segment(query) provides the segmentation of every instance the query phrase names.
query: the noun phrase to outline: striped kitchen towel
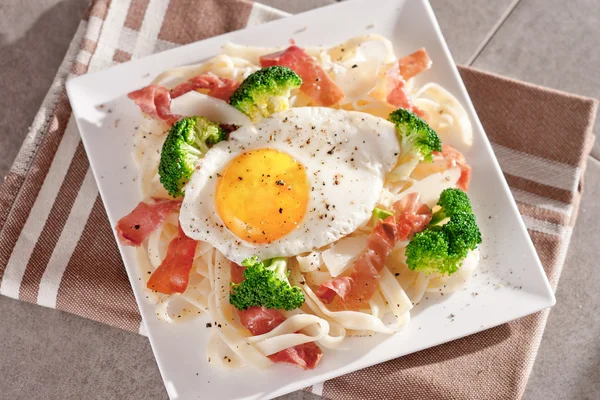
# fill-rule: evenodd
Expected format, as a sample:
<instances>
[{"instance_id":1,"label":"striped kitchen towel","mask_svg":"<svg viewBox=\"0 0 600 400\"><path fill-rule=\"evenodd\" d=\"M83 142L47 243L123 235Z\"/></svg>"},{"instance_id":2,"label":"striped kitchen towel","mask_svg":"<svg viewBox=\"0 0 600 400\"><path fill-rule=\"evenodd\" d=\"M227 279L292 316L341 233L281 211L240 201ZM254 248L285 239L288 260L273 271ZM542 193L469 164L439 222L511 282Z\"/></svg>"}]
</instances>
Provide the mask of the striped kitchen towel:
<instances>
[{"instance_id":1,"label":"striped kitchen towel","mask_svg":"<svg viewBox=\"0 0 600 400\"><path fill-rule=\"evenodd\" d=\"M240 0L155 0L95 0L82 21L65 58L10 172L0 189L0 294L65 311L135 332L140 331L141 319L75 124L63 85L69 76L78 75L247 26L287 16L277 10ZM594 100L558 92L493 75L470 68L461 68L460 72L496 153L553 288L557 284L581 196L583 170L593 139L591 131L597 104ZM549 311L543 312L443 345L349 374L310 388L312 392L336 399L392 399L401 391L403 398L444 399L515 399L522 395L542 334Z\"/></svg>"}]
</instances>

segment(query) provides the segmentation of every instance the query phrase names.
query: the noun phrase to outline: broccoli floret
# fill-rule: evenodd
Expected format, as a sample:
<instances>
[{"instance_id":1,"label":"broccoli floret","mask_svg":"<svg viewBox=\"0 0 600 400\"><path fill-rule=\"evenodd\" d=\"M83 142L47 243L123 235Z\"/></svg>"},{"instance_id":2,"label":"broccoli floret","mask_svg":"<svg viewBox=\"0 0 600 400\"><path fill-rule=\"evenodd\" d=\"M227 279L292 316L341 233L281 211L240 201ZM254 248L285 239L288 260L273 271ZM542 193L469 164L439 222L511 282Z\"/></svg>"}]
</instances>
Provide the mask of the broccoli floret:
<instances>
[{"instance_id":1,"label":"broccoli floret","mask_svg":"<svg viewBox=\"0 0 600 400\"><path fill-rule=\"evenodd\" d=\"M287 262L285 258L275 258L262 262L256 256L245 259L241 264L246 267L243 275L245 280L238 284L232 284L232 292L230 295L230 303L240 310L245 310L250 307L257 306L263 306L269 309L284 309L290 311L300 307L305 301L303 293L299 287L291 286L288 279Z\"/></svg>"},{"instance_id":2,"label":"broccoli floret","mask_svg":"<svg viewBox=\"0 0 600 400\"><path fill-rule=\"evenodd\" d=\"M210 146L226 139L226 132L216 123L210 121L205 118L196 116L184 118L173 124L163 145L158 171L161 183L171 196L178 197L183 195L183 188L190 178L195 169L196 162L206 154Z\"/></svg>"},{"instance_id":3,"label":"broccoli floret","mask_svg":"<svg viewBox=\"0 0 600 400\"><path fill-rule=\"evenodd\" d=\"M446 274L450 275L458 271L469 251L474 250L483 240L468 198L464 192L456 189L446 189L442 194L438 203L442 208L443 216L435 223L434 218L425 230L413 236L406 248L406 263L411 270L421 272ZM449 221L442 225L437 224L442 220L449 217Z\"/></svg>"},{"instance_id":4,"label":"broccoli floret","mask_svg":"<svg viewBox=\"0 0 600 400\"><path fill-rule=\"evenodd\" d=\"M449 188L442 191L437 205L441 207L440 209L433 214L430 224L433 225L437 224L447 218L449 218L453 215L458 212L472 213L472 209L470 201L465 192L459 189Z\"/></svg>"},{"instance_id":5,"label":"broccoli floret","mask_svg":"<svg viewBox=\"0 0 600 400\"><path fill-rule=\"evenodd\" d=\"M460 261L462 260L448 254L449 249L448 238L442 231L427 229L426 230L415 234L409 243L406 248L406 263L411 270L421 272L429 273L451 274L457 271L460 266Z\"/></svg>"},{"instance_id":6,"label":"broccoli floret","mask_svg":"<svg viewBox=\"0 0 600 400\"><path fill-rule=\"evenodd\" d=\"M280 66L271 66L259 70L248 76L240 85L230 98L230 104L237 109L248 116L254 123L274 113L288 109L291 90L300 87L302 83L301 78L292 70L288 68Z\"/></svg>"},{"instance_id":7,"label":"broccoli floret","mask_svg":"<svg viewBox=\"0 0 600 400\"><path fill-rule=\"evenodd\" d=\"M373 214L375 218L383 220L384 219L388 218L388 217L393 215L393 213L389 211L375 207L373 210Z\"/></svg>"},{"instance_id":8,"label":"broccoli floret","mask_svg":"<svg viewBox=\"0 0 600 400\"><path fill-rule=\"evenodd\" d=\"M447 236L449 245L449 254L462 258L466 257L466 256L470 250L474 250L482 241L481 233L477 225L475 217L472 213L461 212L457 212L450 218L449 222L442 226L442 232Z\"/></svg>"},{"instance_id":9,"label":"broccoli floret","mask_svg":"<svg viewBox=\"0 0 600 400\"><path fill-rule=\"evenodd\" d=\"M401 151L400 158L410 156L410 158L415 157L422 161L432 162L432 151L441 151L441 141L437 134L425 121L415 114L405 109L400 108L390 114L388 119L396 126L401 146Z\"/></svg>"}]
</instances>

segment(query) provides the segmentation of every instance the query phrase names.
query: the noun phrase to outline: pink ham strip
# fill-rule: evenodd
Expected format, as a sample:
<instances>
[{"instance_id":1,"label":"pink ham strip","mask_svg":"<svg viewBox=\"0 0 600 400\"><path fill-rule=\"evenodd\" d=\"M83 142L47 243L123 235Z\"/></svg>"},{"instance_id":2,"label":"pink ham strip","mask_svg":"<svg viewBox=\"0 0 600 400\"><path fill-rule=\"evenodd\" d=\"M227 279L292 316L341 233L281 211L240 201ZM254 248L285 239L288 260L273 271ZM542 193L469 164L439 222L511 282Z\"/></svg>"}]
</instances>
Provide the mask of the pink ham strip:
<instances>
[{"instance_id":1,"label":"pink ham strip","mask_svg":"<svg viewBox=\"0 0 600 400\"><path fill-rule=\"evenodd\" d=\"M404 79L406 81L423 72L431 68L432 62L425 49L426 48L420 48L420 49L409 55L400 59L399 61L400 69L400 73Z\"/></svg>"},{"instance_id":2,"label":"pink ham strip","mask_svg":"<svg viewBox=\"0 0 600 400\"><path fill-rule=\"evenodd\" d=\"M217 98L228 101L231 95L238 87L239 83L233 80L226 78L221 78L215 75L206 74L194 77L187 81L180 84L170 91L166 87L156 84L152 84L141 89L129 93L128 97L136 103L144 113L153 118L160 119L171 125L181 117L173 114L170 109L171 104L171 100L191 91L199 89L208 89L208 95Z\"/></svg>"},{"instance_id":3,"label":"pink ham strip","mask_svg":"<svg viewBox=\"0 0 600 400\"><path fill-rule=\"evenodd\" d=\"M343 300L352 287L353 279L350 277L339 277L323 283L319 287L315 293L325 304L331 303L334 299L336 295L338 296Z\"/></svg>"},{"instance_id":4,"label":"pink ham strip","mask_svg":"<svg viewBox=\"0 0 600 400\"><path fill-rule=\"evenodd\" d=\"M189 281L190 274L193 264L197 242L185 235L180 225L178 226L178 236L171 241L168 247L166 257L156 270L152 273L147 283L147 287L152 290L165 294L183 293L187 288Z\"/></svg>"},{"instance_id":5,"label":"pink ham strip","mask_svg":"<svg viewBox=\"0 0 600 400\"><path fill-rule=\"evenodd\" d=\"M123 245L132 246L140 246L145 239L164 221L169 214L181 205L181 201L175 200L161 200L155 199L151 203L140 202L132 212L119 220L115 228L119 240Z\"/></svg>"},{"instance_id":6,"label":"pink ham strip","mask_svg":"<svg viewBox=\"0 0 600 400\"><path fill-rule=\"evenodd\" d=\"M377 289L379 280L379 273L383 268L397 241L410 239L414 234L423 230L431 219L431 210L426 205L419 203L419 196L416 192L407 195L393 205L395 214L379 222L369 236L367 244L367 251L355 262L350 275L352 283L344 298L340 298L342 308L349 309L358 309L371 298ZM323 286L328 287L336 283L325 282L318 290ZM321 298L324 302L329 298Z\"/></svg>"},{"instance_id":7,"label":"pink ham strip","mask_svg":"<svg viewBox=\"0 0 600 400\"><path fill-rule=\"evenodd\" d=\"M448 168L456 167L457 166L460 168L461 174L457 182L457 186L464 191L468 190L472 169L468 164L463 154L452 146L447 144L442 144L442 153L434 153L434 155L442 157L445 161Z\"/></svg>"},{"instance_id":8,"label":"pink ham strip","mask_svg":"<svg viewBox=\"0 0 600 400\"><path fill-rule=\"evenodd\" d=\"M199 89L208 89L208 95L226 101L228 101L231 96L239 86L238 82L234 80L226 78L221 78L214 75L210 75L206 74L192 78L186 82L180 84L170 91L170 93L172 100L188 92Z\"/></svg>"},{"instance_id":9,"label":"pink ham strip","mask_svg":"<svg viewBox=\"0 0 600 400\"><path fill-rule=\"evenodd\" d=\"M141 89L132 92L128 94L128 97L135 102L145 114L153 118L160 119L171 125L178 120L178 117L172 114L170 110L171 99L170 94L168 89L160 85L152 84Z\"/></svg>"},{"instance_id":10,"label":"pink ham strip","mask_svg":"<svg viewBox=\"0 0 600 400\"><path fill-rule=\"evenodd\" d=\"M271 331L285 321L285 316L278 310L267 309L264 307L251 307L245 310L238 310L241 324L249 330L254 335L260 335ZM322 351L314 341L288 348L268 356L270 360L276 363L287 363L295 365L302 369L314 369L322 357ZM234 263L231 263L231 282L238 283L242 281L245 268Z\"/></svg>"},{"instance_id":11,"label":"pink ham strip","mask_svg":"<svg viewBox=\"0 0 600 400\"><path fill-rule=\"evenodd\" d=\"M270 332L286 320L285 316L279 310L268 309L264 307L251 307L245 310L238 310L241 324L246 328L254 335L259 335Z\"/></svg>"},{"instance_id":12,"label":"pink ham strip","mask_svg":"<svg viewBox=\"0 0 600 400\"><path fill-rule=\"evenodd\" d=\"M427 118L427 113L423 110L413 104L406 91L406 81L431 67L431 61L425 49L421 48L415 52L399 60L393 67L389 69L386 76L388 92L386 99L388 103L397 107L403 108L413 112L423 118Z\"/></svg>"},{"instance_id":13,"label":"pink ham strip","mask_svg":"<svg viewBox=\"0 0 600 400\"><path fill-rule=\"evenodd\" d=\"M330 106L339 102L344 96L342 91L317 62L316 60L299 47L293 45L283 51L267 55L260 57L260 62L262 67L278 65L290 68L300 76L303 82L301 89L307 95L319 106Z\"/></svg>"},{"instance_id":14,"label":"pink ham strip","mask_svg":"<svg viewBox=\"0 0 600 400\"><path fill-rule=\"evenodd\" d=\"M300 368L306 370L314 369L320 360L323 354L319 346L313 342L309 342L289 348L268 356L270 360L276 363L287 363L298 366Z\"/></svg>"}]
</instances>

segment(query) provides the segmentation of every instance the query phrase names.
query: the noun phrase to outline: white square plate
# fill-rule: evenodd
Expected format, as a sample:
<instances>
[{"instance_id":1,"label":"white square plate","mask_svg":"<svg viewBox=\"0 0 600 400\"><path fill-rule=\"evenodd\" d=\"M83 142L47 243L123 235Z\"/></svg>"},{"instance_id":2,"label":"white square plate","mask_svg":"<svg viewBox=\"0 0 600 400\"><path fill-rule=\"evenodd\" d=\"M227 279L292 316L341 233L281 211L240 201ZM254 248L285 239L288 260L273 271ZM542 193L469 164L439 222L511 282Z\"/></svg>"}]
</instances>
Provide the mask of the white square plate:
<instances>
[{"instance_id":1,"label":"white square plate","mask_svg":"<svg viewBox=\"0 0 600 400\"><path fill-rule=\"evenodd\" d=\"M67 88L78 126L112 226L123 216L129 213L141 199L137 184L132 184L136 169L131 157L133 129L139 122L139 109L125 96L129 92L147 85L154 76L171 67L198 62L218 54L221 46L227 41L254 46L286 46L291 37L301 46L332 45L367 32L380 34L391 39L397 55L404 55L425 46L433 61L433 68L418 77L418 84L431 81L439 83L456 96L466 109L474 127L474 146L464 154L474 169L469 193L483 234L482 262L469 288L449 296L430 296L411 311L412 320L406 329L396 335L349 339L348 351L326 352L316 370L306 371L279 364L265 372L246 368L230 373L215 370L205 361L204 350L209 331L204 318L178 325L162 323L156 319L154 306L146 302L133 249L119 245L166 388L171 398L246 399L268 398L284 394L328 379L481 331L552 306L555 299L511 194L446 45L430 6L425 0L361 0L343 3L191 44L70 80Z\"/></svg>"}]
</instances>

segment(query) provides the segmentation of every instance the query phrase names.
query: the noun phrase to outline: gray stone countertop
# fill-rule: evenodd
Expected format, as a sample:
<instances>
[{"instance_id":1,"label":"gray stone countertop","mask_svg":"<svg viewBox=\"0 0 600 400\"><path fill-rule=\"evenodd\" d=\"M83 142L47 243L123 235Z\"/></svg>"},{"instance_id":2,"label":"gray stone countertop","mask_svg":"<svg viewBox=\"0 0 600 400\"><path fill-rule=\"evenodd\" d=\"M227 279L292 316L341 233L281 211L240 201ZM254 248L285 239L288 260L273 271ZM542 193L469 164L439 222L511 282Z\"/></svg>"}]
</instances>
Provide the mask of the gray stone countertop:
<instances>
[{"instance_id":1,"label":"gray stone countertop","mask_svg":"<svg viewBox=\"0 0 600 400\"><path fill-rule=\"evenodd\" d=\"M62 312L0 297L0 399L167 399L166 393L146 338ZM595 0L573 0L568 3L560 0L430 0L452 53L457 62L531 82L591 97L600 98L600 8ZM557 293L557 304L551 312L524 398L528 400L571 399L600 399L600 316L595 310L600 301L600 270L595 266L599 256L600 231L596 226L600 213L600 142L597 142L588 163L583 200ZM87 5L85 0L0 0L0 177L6 174L63 57L81 16ZM331 0L258 0L287 12L297 12L335 2ZM298 391L285 399L307 399L316 397Z\"/></svg>"}]
</instances>

